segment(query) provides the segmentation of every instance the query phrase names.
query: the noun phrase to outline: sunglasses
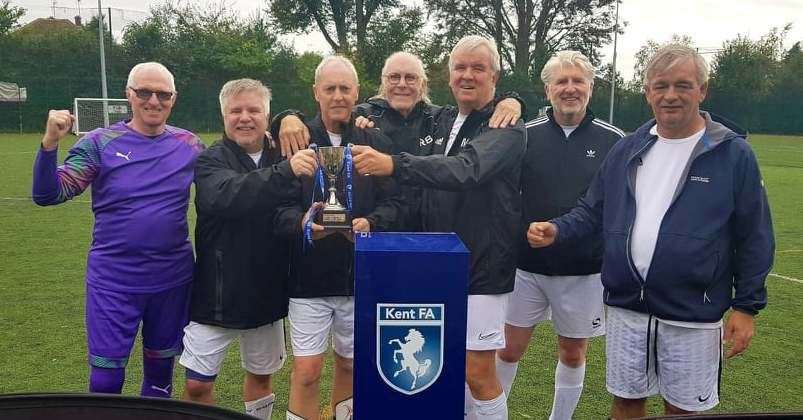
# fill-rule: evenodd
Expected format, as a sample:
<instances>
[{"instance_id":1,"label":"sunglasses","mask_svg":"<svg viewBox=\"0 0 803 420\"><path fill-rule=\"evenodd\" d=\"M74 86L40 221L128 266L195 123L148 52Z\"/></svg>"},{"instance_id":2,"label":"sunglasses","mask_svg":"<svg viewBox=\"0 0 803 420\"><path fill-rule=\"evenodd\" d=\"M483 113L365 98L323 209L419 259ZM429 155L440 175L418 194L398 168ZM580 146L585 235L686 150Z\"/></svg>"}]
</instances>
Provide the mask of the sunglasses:
<instances>
[{"instance_id":1,"label":"sunglasses","mask_svg":"<svg viewBox=\"0 0 803 420\"><path fill-rule=\"evenodd\" d=\"M138 89L131 87L127 87L132 90L138 98L144 100L148 100L155 94L159 101L166 101L170 100L173 96L174 92L157 91L153 91L148 89Z\"/></svg>"}]
</instances>

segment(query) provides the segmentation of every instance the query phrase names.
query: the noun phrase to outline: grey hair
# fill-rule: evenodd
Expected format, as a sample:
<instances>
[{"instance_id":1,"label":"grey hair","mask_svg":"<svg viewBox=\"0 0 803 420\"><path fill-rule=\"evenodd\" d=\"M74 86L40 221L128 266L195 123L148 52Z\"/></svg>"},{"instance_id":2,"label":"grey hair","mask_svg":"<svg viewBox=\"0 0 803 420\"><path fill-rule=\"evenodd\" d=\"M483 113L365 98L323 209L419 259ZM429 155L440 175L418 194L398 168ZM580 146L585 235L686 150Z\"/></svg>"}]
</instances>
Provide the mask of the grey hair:
<instances>
[{"instance_id":1,"label":"grey hair","mask_svg":"<svg viewBox=\"0 0 803 420\"><path fill-rule=\"evenodd\" d=\"M339 55L331 55L324 58L318 65L315 70L314 76L314 80L316 84L319 82L321 74L323 68L333 63L339 63L344 65L353 73L354 77L356 83L359 84L359 78L356 70L352 62L347 58L343 56Z\"/></svg>"},{"instance_id":2,"label":"grey hair","mask_svg":"<svg viewBox=\"0 0 803 420\"><path fill-rule=\"evenodd\" d=\"M175 92L175 84L173 75L163 64L156 62L144 62L136 65L130 70L127 81L127 87L135 87L135 81L139 73L147 71L155 71L161 74L166 78L171 91Z\"/></svg>"},{"instance_id":3,"label":"grey hair","mask_svg":"<svg viewBox=\"0 0 803 420\"><path fill-rule=\"evenodd\" d=\"M569 50L564 50L556 53L550 58L544 66L541 72L541 79L545 85L549 85L553 80L558 69L572 66L580 69L588 81L593 85L595 73L595 69L588 58L583 54L577 51Z\"/></svg>"},{"instance_id":4,"label":"grey hair","mask_svg":"<svg viewBox=\"0 0 803 420\"><path fill-rule=\"evenodd\" d=\"M231 98L245 92L253 92L260 96L264 104L265 116L269 114L270 110L271 90L260 81L248 78L243 78L241 79L231 80L225 83L222 88L219 95L219 100L221 113L225 116L225 106Z\"/></svg>"},{"instance_id":5,"label":"grey hair","mask_svg":"<svg viewBox=\"0 0 803 420\"><path fill-rule=\"evenodd\" d=\"M659 49L652 57L649 61L645 70L643 82L646 88L651 77L658 73L665 72L679 63L690 59L695 65L697 72L697 80L700 85L707 83L709 79L709 69L708 65L702 56L694 49L685 45L675 44L669 44Z\"/></svg>"},{"instance_id":6,"label":"grey hair","mask_svg":"<svg viewBox=\"0 0 803 420\"><path fill-rule=\"evenodd\" d=\"M389 62L393 59L402 57L412 59L415 65L417 74L422 81L421 96L420 100L422 100L427 103L432 103L428 95L428 78L426 74L422 60L417 56L411 53L400 51L392 54L386 59L381 74L384 76L387 74ZM382 77L381 82L376 97L386 99L387 97L388 86L386 82L385 77Z\"/></svg>"},{"instance_id":7,"label":"grey hair","mask_svg":"<svg viewBox=\"0 0 803 420\"><path fill-rule=\"evenodd\" d=\"M470 35L464 37L459 40L450 53L448 65L450 71L453 70L453 57L457 52L470 51L482 46L488 50L491 56L491 62L492 70L497 73L501 72L500 65L500 56L496 44L493 40L477 35Z\"/></svg>"}]
</instances>

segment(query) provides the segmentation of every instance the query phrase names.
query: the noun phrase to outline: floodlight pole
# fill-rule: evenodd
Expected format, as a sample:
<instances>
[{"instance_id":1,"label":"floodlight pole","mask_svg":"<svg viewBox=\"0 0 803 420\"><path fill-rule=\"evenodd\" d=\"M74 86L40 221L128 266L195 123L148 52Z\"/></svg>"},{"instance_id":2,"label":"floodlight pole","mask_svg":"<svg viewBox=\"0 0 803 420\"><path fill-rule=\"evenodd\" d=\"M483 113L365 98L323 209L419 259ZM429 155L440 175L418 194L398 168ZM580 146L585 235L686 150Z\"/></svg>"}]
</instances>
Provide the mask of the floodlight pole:
<instances>
[{"instance_id":1,"label":"floodlight pole","mask_svg":"<svg viewBox=\"0 0 803 420\"><path fill-rule=\"evenodd\" d=\"M107 91L106 68L104 46L104 33L103 24L104 20L103 17L101 0L98 0L98 14L99 12L98 20L99 38L100 56L101 72L102 94L103 99L108 99ZM104 128L109 126L107 107L108 106L107 101L104 100L103 104Z\"/></svg>"},{"instance_id":2,"label":"floodlight pole","mask_svg":"<svg viewBox=\"0 0 803 420\"><path fill-rule=\"evenodd\" d=\"M609 123L613 125L614 101L615 97L616 75L617 42L618 38L618 26L619 6L620 0L616 0L616 15L614 29L614 46L612 63L611 74L611 82L610 80L611 88L610 98L609 117Z\"/></svg>"}]
</instances>

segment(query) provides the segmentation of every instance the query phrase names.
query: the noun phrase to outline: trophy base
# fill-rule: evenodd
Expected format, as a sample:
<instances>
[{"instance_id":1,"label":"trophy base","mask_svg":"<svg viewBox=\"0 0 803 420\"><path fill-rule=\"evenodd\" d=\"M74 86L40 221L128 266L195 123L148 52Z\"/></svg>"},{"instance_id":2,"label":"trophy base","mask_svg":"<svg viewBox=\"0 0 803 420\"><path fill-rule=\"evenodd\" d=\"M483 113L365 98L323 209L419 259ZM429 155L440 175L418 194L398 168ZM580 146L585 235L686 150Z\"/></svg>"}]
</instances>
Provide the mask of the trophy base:
<instances>
[{"instance_id":1,"label":"trophy base","mask_svg":"<svg viewBox=\"0 0 803 420\"><path fill-rule=\"evenodd\" d=\"M316 223L322 226L327 230L352 230L352 220L350 216L346 211L340 210L329 210L324 208L319 215Z\"/></svg>"}]
</instances>

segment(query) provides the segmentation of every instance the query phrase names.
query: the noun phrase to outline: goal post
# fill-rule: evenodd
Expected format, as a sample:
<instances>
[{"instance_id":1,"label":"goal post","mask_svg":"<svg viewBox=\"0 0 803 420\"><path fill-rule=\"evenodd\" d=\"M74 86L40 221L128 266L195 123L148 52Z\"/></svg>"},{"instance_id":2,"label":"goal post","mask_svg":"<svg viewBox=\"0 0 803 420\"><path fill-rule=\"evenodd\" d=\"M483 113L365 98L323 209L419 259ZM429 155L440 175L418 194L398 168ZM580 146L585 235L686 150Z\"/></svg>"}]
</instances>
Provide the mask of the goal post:
<instances>
[{"instance_id":1,"label":"goal post","mask_svg":"<svg viewBox=\"0 0 803 420\"><path fill-rule=\"evenodd\" d=\"M106 127L121 120L131 118L131 109L127 99L79 98L74 98L74 111L75 121L73 130L76 135L82 135L97 128Z\"/></svg>"}]
</instances>

